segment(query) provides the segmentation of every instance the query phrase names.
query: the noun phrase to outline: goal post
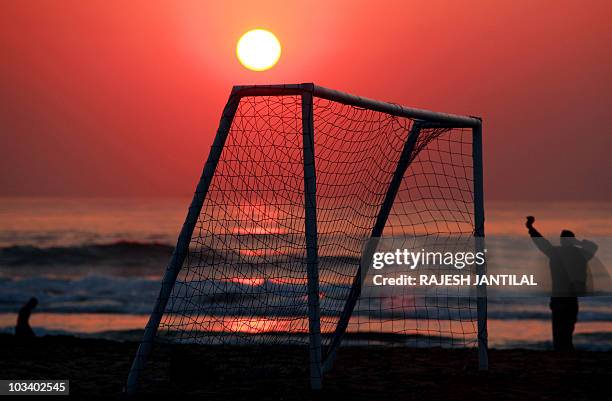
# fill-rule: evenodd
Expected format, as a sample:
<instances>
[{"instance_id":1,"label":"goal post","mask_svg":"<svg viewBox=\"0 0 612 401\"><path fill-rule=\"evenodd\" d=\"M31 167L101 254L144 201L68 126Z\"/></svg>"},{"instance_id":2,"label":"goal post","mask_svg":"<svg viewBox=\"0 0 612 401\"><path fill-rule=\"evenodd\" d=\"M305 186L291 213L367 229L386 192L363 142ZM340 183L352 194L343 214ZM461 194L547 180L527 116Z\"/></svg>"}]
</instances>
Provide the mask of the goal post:
<instances>
[{"instance_id":1,"label":"goal post","mask_svg":"<svg viewBox=\"0 0 612 401\"><path fill-rule=\"evenodd\" d=\"M361 279L368 269L360 257L365 241L389 235L453 235L477 237L476 246L484 247L484 212L482 168L482 131L480 118L422 110L355 96L309 83L286 85L235 86L223 111L219 127L172 256L162 280L161 288L128 376L126 393L134 394L155 340L160 333L172 340L183 343L210 344L287 344L308 345L311 389L321 389L323 373L330 369L339 346L347 335L370 335L376 330L434 346L477 345L480 369L488 369L487 342L486 287L479 286L475 301L449 297L435 301L404 297L395 300L361 299Z\"/></svg>"},{"instance_id":2,"label":"goal post","mask_svg":"<svg viewBox=\"0 0 612 401\"><path fill-rule=\"evenodd\" d=\"M476 239L477 252L482 252L485 248L484 244L485 228L483 177L482 136L482 124L477 124L472 129L472 144L474 195L474 235ZM485 284L480 284L477 288L477 310L478 332L479 369L484 371L488 370L488 340L487 317L487 290ZM486 273L486 263L478 268L477 274L482 276Z\"/></svg>"},{"instance_id":3,"label":"goal post","mask_svg":"<svg viewBox=\"0 0 612 401\"><path fill-rule=\"evenodd\" d=\"M315 390L321 389L322 371L319 290L317 231L316 202L316 176L314 150L314 141L313 132L314 128L313 115L313 98L312 93L306 92L301 95L302 104L303 148L305 211L305 234L307 265L308 304L310 363L310 372L311 388Z\"/></svg>"},{"instance_id":4,"label":"goal post","mask_svg":"<svg viewBox=\"0 0 612 401\"><path fill-rule=\"evenodd\" d=\"M182 267L188 252L194 229L210 184L220 157L235 114L239 103L239 98L234 87L223 111L220 123L201 177L198 183L184 223L181 230L174 250L162 280L161 288L148 322L129 373L126 388L127 394L134 394L137 390L139 377L149 356L163 315L178 275Z\"/></svg>"}]
</instances>

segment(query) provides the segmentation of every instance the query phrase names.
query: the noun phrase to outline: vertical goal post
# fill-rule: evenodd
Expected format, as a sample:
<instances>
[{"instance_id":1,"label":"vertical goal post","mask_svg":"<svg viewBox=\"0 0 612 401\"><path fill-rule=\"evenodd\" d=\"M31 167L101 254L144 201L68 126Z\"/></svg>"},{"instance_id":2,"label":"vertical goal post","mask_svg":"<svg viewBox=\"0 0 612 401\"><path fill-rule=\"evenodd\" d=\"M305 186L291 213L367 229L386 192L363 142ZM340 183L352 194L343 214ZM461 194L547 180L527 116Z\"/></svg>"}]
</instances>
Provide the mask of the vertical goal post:
<instances>
[{"instance_id":1,"label":"vertical goal post","mask_svg":"<svg viewBox=\"0 0 612 401\"><path fill-rule=\"evenodd\" d=\"M143 370L150 353L163 315L171 293L175 285L176 279L185 260L196 223L222 151L240 100L234 87L223 111L218 130L212 145L208 158L197 186L184 223L181 230L174 250L162 280L161 288L148 322L128 376L126 391L129 395L136 393L140 374Z\"/></svg>"},{"instance_id":2,"label":"vertical goal post","mask_svg":"<svg viewBox=\"0 0 612 401\"><path fill-rule=\"evenodd\" d=\"M360 265L354 275L348 296L326 347L322 343L319 270L319 232L317 226L317 182L316 147L317 129L314 121L313 99L322 99L342 105L383 113L389 116L410 119L413 123L411 128L405 131L404 145L392 178L389 183L375 222L371 228L371 238L381 237L405 173L410 166L419 134L426 129L464 129L472 132L471 150L473 181L473 231L477 247L484 247L484 212L482 156L482 124L480 118L443 113L407 107L356 96L309 83L302 84L235 86L223 111L217 132L170 261L163 277L161 288L140 343L127 380L126 392L131 395L137 392L140 375L151 352L154 341L180 272L189 253L189 247L205 201L238 109L242 99L253 97L274 97L293 96L299 98L301 103L301 113L303 180L303 224L307 285L308 337L310 361L310 384L313 389L321 389L323 373L330 369L345 332L361 291L361 278L368 266ZM477 288L477 343L480 370L488 369L487 336L487 310L486 287L482 285ZM484 274L486 267L482 266L477 273Z\"/></svg>"}]
</instances>

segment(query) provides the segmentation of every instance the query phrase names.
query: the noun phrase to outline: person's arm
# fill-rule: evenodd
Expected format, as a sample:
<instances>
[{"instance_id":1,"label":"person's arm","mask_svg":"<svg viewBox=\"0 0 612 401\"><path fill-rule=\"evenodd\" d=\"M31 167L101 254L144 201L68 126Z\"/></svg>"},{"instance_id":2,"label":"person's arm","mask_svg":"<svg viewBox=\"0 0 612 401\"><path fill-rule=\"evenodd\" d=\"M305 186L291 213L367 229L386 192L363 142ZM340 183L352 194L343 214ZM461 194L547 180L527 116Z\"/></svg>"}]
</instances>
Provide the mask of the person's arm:
<instances>
[{"instance_id":1,"label":"person's arm","mask_svg":"<svg viewBox=\"0 0 612 401\"><path fill-rule=\"evenodd\" d=\"M539 250L548 256L553 248L552 244L546 239L537 231L533 225L536 219L532 216L528 216L527 219L526 226L531 237L534 243Z\"/></svg>"},{"instance_id":2,"label":"person's arm","mask_svg":"<svg viewBox=\"0 0 612 401\"><path fill-rule=\"evenodd\" d=\"M591 241L587 240L583 240L579 243L587 260L590 260L594 256L598 249L598 245Z\"/></svg>"}]
</instances>

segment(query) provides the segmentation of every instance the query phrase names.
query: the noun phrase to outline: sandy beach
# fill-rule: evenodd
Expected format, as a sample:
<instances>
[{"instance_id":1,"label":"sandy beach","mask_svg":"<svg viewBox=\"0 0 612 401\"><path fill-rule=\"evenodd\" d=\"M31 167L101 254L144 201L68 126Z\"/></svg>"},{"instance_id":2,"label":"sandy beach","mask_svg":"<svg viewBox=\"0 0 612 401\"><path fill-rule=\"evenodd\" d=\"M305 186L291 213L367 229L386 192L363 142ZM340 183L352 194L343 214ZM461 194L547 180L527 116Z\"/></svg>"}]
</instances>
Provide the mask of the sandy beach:
<instances>
[{"instance_id":1,"label":"sandy beach","mask_svg":"<svg viewBox=\"0 0 612 401\"><path fill-rule=\"evenodd\" d=\"M383 399L422 400L599 400L610 399L610 395L601 390L608 388L612 363L612 352L577 351L571 354L557 354L549 351L513 350L490 350L490 372L477 371L475 350L456 350L373 347L344 347L339 353L335 366L325 378L323 391L315 394L309 390L307 373L308 349L295 347L233 347L160 345L144 376L141 399L178 399L205 398L209 400L251 400L255 399L284 400L379 400ZM137 343L59 336L45 336L26 343L18 342L12 335L0 335L0 370L4 379L70 379L71 396L82 399L119 399Z\"/></svg>"}]
</instances>

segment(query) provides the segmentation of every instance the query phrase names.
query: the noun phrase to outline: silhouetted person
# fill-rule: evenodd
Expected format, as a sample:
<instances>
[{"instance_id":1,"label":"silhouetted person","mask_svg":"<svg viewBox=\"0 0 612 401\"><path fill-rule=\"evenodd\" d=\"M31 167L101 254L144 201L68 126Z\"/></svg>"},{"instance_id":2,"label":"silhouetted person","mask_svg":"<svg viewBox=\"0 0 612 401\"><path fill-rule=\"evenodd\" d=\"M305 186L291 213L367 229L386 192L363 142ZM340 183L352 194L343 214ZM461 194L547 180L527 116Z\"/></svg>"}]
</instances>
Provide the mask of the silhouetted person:
<instances>
[{"instance_id":1,"label":"silhouetted person","mask_svg":"<svg viewBox=\"0 0 612 401\"><path fill-rule=\"evenodd\" d=\"M29 324L29 320L32 310L37 306L38 302L37 298L33 297L20 309L18 316L15 331L15 336L21 338L31 338L36 337L32 329Z\"/></svg>"},{"instance_id":2,"label":"silhouetted person","mask_svg":"<svg viewBox=\"0 0 612 401\"><path fill-rule=\"evenodd\" d=\"M597 250L597 244L586 240L580 241L576 239L574 233L568 230L563 230L560 235L560 246L554 246L539 233L533 225L536 219L532 216L528 216L526 226L537 248L548 257L552 281L552 290L550 302L552 316L553 348L558 351L574 350L572 339L579 308L577 296L585 295L587 290L587 263L594 255Z\"/></svg>"}]
</instances>

